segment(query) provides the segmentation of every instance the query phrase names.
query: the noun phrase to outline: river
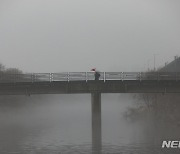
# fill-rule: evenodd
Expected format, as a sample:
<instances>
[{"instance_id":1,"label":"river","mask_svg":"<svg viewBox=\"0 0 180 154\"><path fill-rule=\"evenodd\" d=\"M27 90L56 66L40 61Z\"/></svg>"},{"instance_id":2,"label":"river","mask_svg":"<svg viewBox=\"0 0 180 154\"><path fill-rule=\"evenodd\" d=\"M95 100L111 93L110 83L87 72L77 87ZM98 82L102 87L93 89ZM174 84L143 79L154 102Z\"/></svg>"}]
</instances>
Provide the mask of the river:
<instances>
[{"instance_id":1,"label":"river","mask_svg":"<svg viewBox=\"0 0 180 154\"><path fill-rule=\"evenodd\" d=\"M88 154L92 153L92 137L91 114L91 96L88 94L78 94L74 95L52 95L30 96L21 96L21 102L13 101L13 97L9 100L7 106L7 101L1 102L0 117L0 154L76 154ZM126 94L102 94L102 133L101 154L166 154L179 153L180 149L162 149L161 146L163 138L166 139L171 136L172 128L161 128L167 130L165 134L157 135L161 133L161 129L156 129L151 122L145 121L129 121L123 117L123 113L129 107L134 105L134 99L132 95ZM172 137L171 139L176 139Z\"/></svg>"}]
</instances>

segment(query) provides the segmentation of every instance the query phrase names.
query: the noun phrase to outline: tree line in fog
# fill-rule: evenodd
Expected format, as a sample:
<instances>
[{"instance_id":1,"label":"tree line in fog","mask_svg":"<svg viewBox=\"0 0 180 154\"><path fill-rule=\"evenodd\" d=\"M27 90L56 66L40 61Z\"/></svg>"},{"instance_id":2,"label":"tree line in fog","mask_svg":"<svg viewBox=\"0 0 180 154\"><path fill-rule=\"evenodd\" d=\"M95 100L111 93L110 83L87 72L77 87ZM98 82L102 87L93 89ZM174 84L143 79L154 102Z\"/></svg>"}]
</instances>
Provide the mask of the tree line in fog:
<instances>
[{"instance_id":1,"label":"tree line in fog","mask_svg":"<svg viewBox=\"0 0 180 154\"><path fill-rule=\"evenodd\" d=\"M10 109L23 107L25 105L29 104L29 102L32 98L32 97L30 98L28 94L28 97L24 95L0 95L0 111L4 111L5 113L5 111ZM3 81L5 77L6 79L6 75L7 75L7 79L5 80L11 80L8 78L8 74L21 74L24 72L19 69L15 68L7 68L2 64L0 62L0 76L3 76ZM37 96L33 96L33 100L36 102L35 100L37 99L38 100L42 98L43 97L39 96L35 95Z\"/></svg>"},{"instance_id":2,"label":"tree line in fog","mask_svg":"<svg viewBox=\"0 0 180 154\"><path fill-rule=\"evenodd\" d=\"M0 73L7 74L21 74L24 73L20 70L16 68L7 68L2 64L0 62Z\"/></svg>"},{"instance_id":3,"label":"tree line in fog","mask_svg":"<svg viewBox=\"0 0 180 154\"><path fill-rule=\"evenodd\" d=\"M180 127L180 111L179 113L180 107L180 95L177 93L171 93L173 94L167 93L144 93L140 94L135 94L134 96L135 104L137 104L133 107L130 107L125 111L124 116L128 119L132 120L133 121L137 121L141 119L145 119L150 117L152 119L157 123L165 123L172 124L172 125ZM160 68L156 71L161 71L161 68ZM153 72L155 70L152 70L149 72Z\"/></svg>"}]
</instances>

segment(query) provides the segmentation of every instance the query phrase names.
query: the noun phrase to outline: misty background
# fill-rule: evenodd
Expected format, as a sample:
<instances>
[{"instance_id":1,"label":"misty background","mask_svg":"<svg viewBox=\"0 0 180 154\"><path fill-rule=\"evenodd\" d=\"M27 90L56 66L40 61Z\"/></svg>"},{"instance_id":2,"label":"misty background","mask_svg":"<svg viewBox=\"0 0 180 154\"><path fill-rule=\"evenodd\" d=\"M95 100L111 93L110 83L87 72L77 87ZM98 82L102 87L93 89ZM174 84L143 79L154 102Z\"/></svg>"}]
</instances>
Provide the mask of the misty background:
<instances>
[{"instance_id":1,"label":"misty background","mask_svg":"<svg viewBox=\"0 0 180 154\"><path fill-rule=\"evenodd\" d=\"M96 67L102 71L142 71L147 70L148 66L153 69L154 54L158 54L155 56L156 62L156 67L164 65L165 62L173 60L175 55L178 55L180 48L180 0L169 0L123 0L119 1L115 0L92 1L84 0L59 0L0 0L0 62L9 67L15 67L27 72L50 72L73 71L89 71L92 67Z\"/></svg>"},{"instance_id":2,"label":"misty background","mask_svg":"<svg viewBox=\"0 0 180 154\"><path fill-rule=\"evenodd\" d=\"M0 64L0 72L10 73L15 72L23 73L30 72L40 73L53 72L90 71L91 67L95 67L102 71L146 71L154 68L154 57L156 68L164 66L165 62L174 60L174 56L179 55L180 47L180 0L171 0L101 0L97 1L93 0L14 0L0 0ZM64 153L90 153L92 144L91 115L91 100L90 94L81 94L77 95L48 95L26 96L0 96L0 152L5 154L8 153L56 153L60 152ZM147 94L102 94L102 149L104 153L116 153L123 152L129 154L152 154L156 153L160 154L178 152L180 151L163 151L160 149L162 140L178 140L179 134L179 99L178 94L161 95Z\"/></svg>"}]
</instances>

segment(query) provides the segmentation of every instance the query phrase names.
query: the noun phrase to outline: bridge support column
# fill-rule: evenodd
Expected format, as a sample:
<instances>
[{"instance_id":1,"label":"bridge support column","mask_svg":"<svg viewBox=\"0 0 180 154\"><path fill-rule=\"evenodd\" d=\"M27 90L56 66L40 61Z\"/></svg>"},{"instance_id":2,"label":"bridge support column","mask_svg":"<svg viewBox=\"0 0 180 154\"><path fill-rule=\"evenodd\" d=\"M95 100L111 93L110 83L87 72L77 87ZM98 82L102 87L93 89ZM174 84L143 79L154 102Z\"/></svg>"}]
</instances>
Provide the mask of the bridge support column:
<instances>
[{"instance_id":1,"label":"bridge support column","mask_svg":"<svg viewBox=\"0 0 180 154\"><path fill-rule=\"evenodd\" d=\"M95 93L92 93L91 96L92 112L92 148L93 154L99 154L101 153L102 143L102 139L101 122L101 93L97 93L99 92Z\"/></svg>"}]
</instances>

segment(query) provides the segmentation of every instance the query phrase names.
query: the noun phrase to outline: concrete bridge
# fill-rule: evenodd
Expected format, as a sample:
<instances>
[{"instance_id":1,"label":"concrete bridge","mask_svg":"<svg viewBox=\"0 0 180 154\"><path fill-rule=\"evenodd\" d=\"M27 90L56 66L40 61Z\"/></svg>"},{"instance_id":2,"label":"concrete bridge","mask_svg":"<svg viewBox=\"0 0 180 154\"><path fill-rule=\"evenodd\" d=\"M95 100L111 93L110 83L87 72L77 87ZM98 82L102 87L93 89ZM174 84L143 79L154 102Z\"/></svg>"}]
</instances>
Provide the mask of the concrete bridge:
<instances>
[{"instance_id":1,"label":"concrete bridge","mask_svg":"<svg viewBox=\"0 0 180 154\"><path fill-rule=\"evenodd\" d=\"M70 72L68 73L45 73L23 74L0 74L0 95L20 95L43 94L59 94L82 93L180 93L180 72L176 73L177 72L154 72L150 73L140 72L101 72L100 80L96 81L94 79L94 72Z\"/></svg>"},{"instance_id":2,"label":"concrete bridge","mask_svg":"<svg viewBox=\"0 0 180 154\"><path fill-rule=\"evenodd\" d=\"M100 76L99 80L94 80L94 72L70 72L66 73L44 73L22 74L12 74L0 73L0 95L21 95L44 94L60 94L91 93L92 111L92 148L97 152L93 152L99 154L100 154L101 148L101 102L101 93L164 93L180 93L180 73L174 72L112 72L100 72Z\"/></svg>"}]
</instances>

